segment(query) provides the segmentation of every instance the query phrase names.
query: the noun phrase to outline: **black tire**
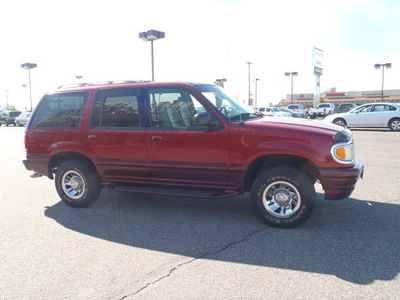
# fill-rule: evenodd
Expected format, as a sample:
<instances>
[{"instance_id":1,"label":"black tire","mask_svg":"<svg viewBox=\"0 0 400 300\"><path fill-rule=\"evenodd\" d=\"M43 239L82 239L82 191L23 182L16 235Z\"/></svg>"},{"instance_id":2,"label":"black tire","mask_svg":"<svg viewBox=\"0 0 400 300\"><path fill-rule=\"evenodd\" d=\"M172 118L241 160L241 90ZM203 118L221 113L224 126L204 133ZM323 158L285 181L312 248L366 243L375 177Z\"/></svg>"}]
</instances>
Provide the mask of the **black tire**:
<instances>
[{"instance_id":1,"label":"black tire","mask_svg":"<svg viewBox=\"0 0 400 300\"><path fill-rule=\"evenodd\" d=\"M251 199L257 212L264 222L271 226L285 228L295 227L306 221L312 211L315 197L315 188L308 176L299 170L293 167L274 167L263 172L258 176L253 184L251 191Z\"/></svg>"},{"instance_id":2,"label":"black tire","mask_svg":"<svg viewBox=\"0 0 400 300\"><path fill-rule=\"evenodd\" d=\"M101 192L101 185L100 178L95 169L87 163L77 159L72 159L62 163L57 169L55 176L55 183L56 189L61 199L68 205L72 207L84 207L88 206L97 200Z\"/></svg>"},{"instance_id":3,"label":"black tire","mask_svg":"<svg viewBox=\"0 0 400 300\"><path fill-rule=\"evenodd\" d=\"M334 119L333 122L335 124L345 127L347 127L347 122L342 118L336 118L338 119Z\"/></svg>"},{"instance_id":4,"label":"black tire","mask_svg":"<svg viewBox=\"0 0 400 300\"><path fill-rule=\"evenodd\" d=\"M389 126L392 131L400 131L400 119L398 118L394 118L396 119L392 119L389 123Z\"/></svg>"}]
</instances>

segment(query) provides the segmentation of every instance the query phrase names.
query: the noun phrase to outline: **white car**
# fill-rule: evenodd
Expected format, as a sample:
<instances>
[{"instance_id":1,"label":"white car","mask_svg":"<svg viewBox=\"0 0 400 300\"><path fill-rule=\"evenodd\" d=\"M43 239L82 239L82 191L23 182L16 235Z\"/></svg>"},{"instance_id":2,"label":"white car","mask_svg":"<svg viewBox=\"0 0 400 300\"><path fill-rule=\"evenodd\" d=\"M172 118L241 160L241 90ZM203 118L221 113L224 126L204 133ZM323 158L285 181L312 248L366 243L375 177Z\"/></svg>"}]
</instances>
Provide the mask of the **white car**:
<instances>
[{"instance_id":1,"label":"white car","mask_svg":"<svg viewBox=\"0 0 400 300\"><path fill-rule=\"evenodd\" d=\"M26 126L31 114L32 113L22 113L24 114L20 114L15 120L16 126Z\"/></svg>"},{"instance_id":2,"label":"white car","mask_svg":"<svg viewBox=\"0 0 400 300\"><path fill-rule=\"evenodd\" d=\"M356 127L375 127L379 128L388 127L392 130L396 131L400 131L400 104L390 103L368 103L360 106L350 111L350 112L332 115L327 116L323 121L333 123L351 128Z\"/></svg>"},{"instance_id":3,"label":"white car","mask_svg":"<svg viewBox=\"0 0 400 300\"><path fill-rule=\"evenodd\" d=\"M292 114L287 112L285 112L276 107L258 107L257 110L262 114L266 116L270 116L285 117L292 117Z\"/></svg>"}]
</instances>

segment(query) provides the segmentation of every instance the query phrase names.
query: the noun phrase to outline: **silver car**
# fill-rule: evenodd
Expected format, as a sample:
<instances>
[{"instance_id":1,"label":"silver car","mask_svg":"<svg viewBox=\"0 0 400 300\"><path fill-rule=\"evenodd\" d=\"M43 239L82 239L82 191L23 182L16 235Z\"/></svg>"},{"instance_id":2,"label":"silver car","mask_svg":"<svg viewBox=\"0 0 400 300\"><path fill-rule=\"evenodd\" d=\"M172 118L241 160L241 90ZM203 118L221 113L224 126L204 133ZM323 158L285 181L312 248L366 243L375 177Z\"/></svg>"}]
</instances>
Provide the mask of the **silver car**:
<instances>
[{"instance_id":1,"label":"silver car","mask_svg":"<svg viewBox=\"0 0 400 300\"><path fill-rule=\"evenodd\" d=\"M361 127L366 128L381 128L388 127L392 130L396 131L400 131L400 105L393 103L369 103L360 106L346 113L331 115L326 117L324 121L333 123L351 128Z\"/></svg>"},{"instance_id":2,"label":"silver car","mask_svg":"<svg viewBox=\"0 0 400 300\"><path fill-rule=\"evenodd\" d=\"M16 127L17 126L26 126L27 123L31 114L32 113L22 113L24 114L20 114L15 120Z\"/></svg>"}]
</instances>

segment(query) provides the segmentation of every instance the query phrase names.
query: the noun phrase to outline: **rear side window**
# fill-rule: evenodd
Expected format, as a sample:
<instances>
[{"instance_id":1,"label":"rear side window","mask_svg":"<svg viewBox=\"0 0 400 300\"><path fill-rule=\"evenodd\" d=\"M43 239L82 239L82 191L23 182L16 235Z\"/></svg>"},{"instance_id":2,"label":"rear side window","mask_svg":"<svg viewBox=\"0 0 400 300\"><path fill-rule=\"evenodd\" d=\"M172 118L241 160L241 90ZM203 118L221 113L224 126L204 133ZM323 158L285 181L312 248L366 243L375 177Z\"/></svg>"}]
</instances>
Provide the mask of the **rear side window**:
<instances>
[{"instance_id":1,"label":"rear side window","mask_svg":"<svg viewBox=\"0 0 400 300\"><path fill-rule=\"evenodd\" d=\"M139 113L139 101L138 103L140 89L113 89L101 91L97 94L91 120L91 128L133 128L142 126Z\"/></svg>"},{"instance_id":2,"label":"rear side window","mask_svg":"<svg viewBox=\"0 0 400 300\"><path fill-rule=\"evenodd\" d=\"M76 92L72 93L68 93L48 95L43 98L31 122L30 127L33 128L77 128L79 127L85 103L87 96L87 92Z\"/></svg>"}]
</instances>

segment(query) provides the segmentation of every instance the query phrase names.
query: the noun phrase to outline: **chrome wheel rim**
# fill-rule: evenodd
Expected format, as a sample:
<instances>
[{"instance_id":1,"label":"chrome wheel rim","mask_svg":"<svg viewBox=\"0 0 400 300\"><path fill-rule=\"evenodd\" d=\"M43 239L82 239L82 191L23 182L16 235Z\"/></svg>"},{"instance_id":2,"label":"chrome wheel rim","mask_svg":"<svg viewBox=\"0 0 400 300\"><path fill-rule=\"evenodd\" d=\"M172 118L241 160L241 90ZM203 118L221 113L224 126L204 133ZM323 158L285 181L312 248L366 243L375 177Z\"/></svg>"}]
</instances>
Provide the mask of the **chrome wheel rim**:
<instances>
[{"instance_id":1,"label":"chrome wheel rim","mask_svg":"<svg viewBox=\"0 0 400 300\"><path fill-rule=\"evenodd\" d=\"M77 199L81 198L85 191L85 182L83 178L78 172L74 171L68 171L63 175L61 184L64 192L67 196L73 199Z\"/></svg>"},{"instance_id":2,"label":"chrome wheel rim","mask_svg":"<svg viewBox=\"0 0 400 300\"><path fill-rule=\"evenodd\" d=\"M391 128L394 130L400 130L400 120L396 120L391 123Z\"/></svg>"},{"instance_id":3,"label":"chrome wheel rim","mask_svg":"<svg viewBox=\"0 0 400 300\"><path fill-rule=\"evenodd\" d=\"M295 214L299 209L301 205L301 197L299 192L296 187L288 182L282 181L278 181L272 183L266 187L263 193L263 204L268 213L275 217L282 218L288 218Z\"/></svg>"}]
</instances>

